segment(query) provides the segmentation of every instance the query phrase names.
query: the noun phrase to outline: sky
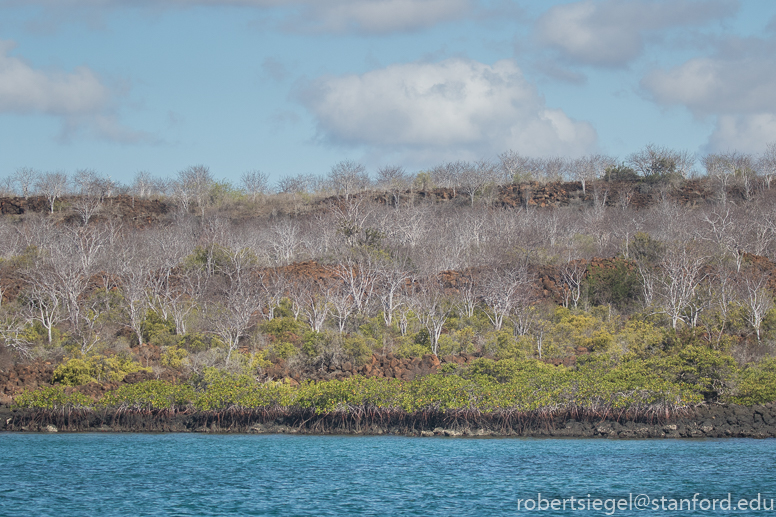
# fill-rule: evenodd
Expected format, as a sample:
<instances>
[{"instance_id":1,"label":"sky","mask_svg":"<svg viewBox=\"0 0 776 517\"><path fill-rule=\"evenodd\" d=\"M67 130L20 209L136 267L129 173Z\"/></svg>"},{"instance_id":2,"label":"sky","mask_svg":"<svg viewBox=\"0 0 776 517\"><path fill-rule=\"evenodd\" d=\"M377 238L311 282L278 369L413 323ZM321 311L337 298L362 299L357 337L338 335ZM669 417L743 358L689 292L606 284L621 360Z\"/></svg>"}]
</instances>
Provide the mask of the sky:
<instances>
[{"instance_id":1,"label":"sky","mask_svg":"<svg viewBox=\"0 0 776 517\"><path fill-rule=\"evenodd\" d=\"M701 154L732 151L759 153L776 140L776 2L749 0L601 0L538 2L510 0L0 0L0 178L23 167L68 173L87 168L128 184L139 170L166 178L191 165L207 165L215 177L237 182L246 170L263 170L272 181L299 174L325 175L337 161L351 160L363 163L371 173L386 165L401 165L414 172L446 161L491 159L508 150L535 157L606 154L622 159L650 144Z\"/></svg>"}]
</instances>

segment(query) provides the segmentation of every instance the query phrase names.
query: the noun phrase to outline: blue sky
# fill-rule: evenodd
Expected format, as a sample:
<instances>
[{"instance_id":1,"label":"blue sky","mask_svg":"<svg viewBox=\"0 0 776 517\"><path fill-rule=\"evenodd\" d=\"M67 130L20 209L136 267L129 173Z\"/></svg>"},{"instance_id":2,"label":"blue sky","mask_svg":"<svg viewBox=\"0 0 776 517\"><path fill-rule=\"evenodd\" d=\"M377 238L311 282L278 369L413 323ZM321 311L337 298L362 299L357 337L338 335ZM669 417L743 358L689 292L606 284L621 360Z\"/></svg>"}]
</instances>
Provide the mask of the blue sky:
<instances>
[{"instance_id":1,"label":"blue sky","mask_svg":"<svg viewBox=\"0 0 776 517\"><path fill-rule=\"evenodd\" d=\"M0 178L23 166L45 171L91 168L126 183L140 170L167 177L190 165L207 164L215 176L236 181L246 170L261 169L274 180L286 175L326 173L338 160L359 160L372 171L383 165L400 164L413 172L447 160L491 158L510 149L529 156L608 154L621 159L649 143L700 153L734 150L757 153L776 140L776 2L717 0L589 0L574 2L533 2L502 0L0 0Z\"/></svg>"}]
</instances>

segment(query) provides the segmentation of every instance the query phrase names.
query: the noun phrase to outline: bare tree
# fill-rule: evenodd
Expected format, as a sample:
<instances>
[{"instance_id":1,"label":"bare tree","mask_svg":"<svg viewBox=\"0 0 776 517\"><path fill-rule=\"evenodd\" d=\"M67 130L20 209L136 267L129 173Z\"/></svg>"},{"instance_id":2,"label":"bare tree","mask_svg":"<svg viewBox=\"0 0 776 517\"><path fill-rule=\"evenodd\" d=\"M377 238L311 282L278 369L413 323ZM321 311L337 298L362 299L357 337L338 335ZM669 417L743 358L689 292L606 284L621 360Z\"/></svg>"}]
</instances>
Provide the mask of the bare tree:
<instances>
[{"instance_id":1,"label":"bare tree","mask_svg":"<svg viewBox=\"0 0 776 517\"><path fill-rule=\"evenodd\" d=\"M32 168L28 167L22 167L17 169L12 179L13 184L17 185L20 195L26 199L31 195L32 195L40 175L40 173Z\"/></svg>"},{"instance_id":2,"label":"bare tree","mask_svg":"<svg viewBox=\"0 0 776 517\"><path fill-rule=\"evenodd\" d=\"M438 277L428 277L415 284L410 300L413 311L420 322L427 330L430 337L432 353L438 356L439 346L439 340L445 323L453 307L446 295Z\"/></svg>"},{"instance_id":3,"label":"bare tree","mask_svg":"<svg viewBox=\"0 0 776 517\"><path fill-rule=\"evenodd\" d=\"M38 176L35 183L36 191L47 198L51 213L54 212L55 201L67 192L67 183L68 179L66 173L58 172L53 173L49 172Z\"/></svg>"},{"instance_id":4,"label":"bare tree","mask_svg":"<svg viewBox=\"0 0 776 517\"><path fill-rule=\"evenodd\" d=\"M521 300L522 292L527 289L530 283L526 264L521 264L515 268L496 268L485 273L481 282L481 296L488 309L486 314L497 331L502 328L505 317L512 313Z\"/></svg>"},{"instance_id":5,"label":"bare tree","mask_svg":"<svg viewBox=\"0 0 776 517\"><path fill-rule=\"evenodd\" d=\"M296 288L292 290L292 302L298 306L313 331L320 332L331 309L330 298L332 287L322 282L306 281L297 281Z\"/></svg>"},{"instance_id":6,"label":"bare tree","mask_svg":"<svg viewBox=\"0 0 776 517\"><path fill-rule=\"evenodd\" d=\"M209 168L203 165L195 165L178 172L177 180L174 183L174 191L184 211L188 211L191 202L195 202L200 209L201 215L204 217L205 210L209 200L210 191L213 185L213 179L211 174Z\"/></svg>"},{"instance_id":7,"label":"bare tree","mask_svg":"<svg viewBox=\"0 0 776 517\"><path fill-rule=\"evenodd\" d=\"M481 286L475 280L474 276L470 270L462 274L458 281L458 300L459 310L462 316L469 318L473 317L477 305L479 301Z\"/></svg>"},{"instance_id":8,"label":"bare tree","mask_svg":"<svg viewBox=\"0 0 776 517\"><path fill-rule=\"evenodd\" d=\"M601 155L589 155L572 161L569 165L572 177L581 182L583 193L586 193L586 185L588 181L593 181L603 176L606 169L614 165L615 160L609 157Z\"/></svg>"},{"instance_id":9,"label":"bare tree","mask_svg":"<svg viewBox=\"0 0 776 517\"><path fill-rule=\"evenodd\" d=\"M690 242L668 246L658 272L654 270L644 270L653 277L648 280L654 287L654 299L657 304L659 311L667 315L671 321L672 328L676 329L679 322L690 323L686 312L694 296L699 285L704 279L703 267L706 259Z\"/></svg>"},{"instance_id":10,"label":"bare tree","mask_svg":"<svg viewBox=\"0 0 776 517\"><path fill-rule=\"evenodd\" d=\"M39 259L36 265L28 270L25 276L29 286L26 298L29 308L31 319L39 322L46 329L48 343L52 342L53 338L52 333L56 325L64 319L63 307L64 297L51 268L47 266Z\"/></svg>"},{"instance_id":11,"label":"bare tree","mask_svg":"<svg viewBox=\"0 0 776 517\"><path fill-rule=\"evenodd\" d=\"M298 252L302 245L301 232L298 223L290 219L282 219L270 226L270 232L267 238L273 261L277 264L282 265L287 265L293 262L297 256Z\"/></svg>"},{"instance_id":12,"label":"bare tree","mask_svg":"<svg viewBox=\"0 0 776 517\"><path fill-rule=\"evenodd\" d=\"M550 157L537 160L537 170L540 171L544 181L549 182L553 182L562 181L567 175L569 164L568 159L561 157Z\"/></svg>"},{"instance_id":13,"label":"bare tree","mask_svg":"<svg viewBox=\"0 0 776 517\"><path fill-rule=\"evenodd\" d=\"M499 165L499 169L501 177L501 183L505 184L526 182L534 180L536 175L537 169L535 161L529 157L523 156L511 150L498 154Z\"/></svg>"},{"instance_id":14,"label":"bare tree","mask_svg":"<svg viewBox=\"0 0 776 517\"><path fill-rule=\"evenodd\" d=\"M490 162L485 160L480 160L473 165L463 166L459 175L459 180L461 191L470 197L470 205L473 206L476 194L481 192L486 185L496 183L496 166Z\"/></svg>"},{"instance_id":15,"label":"bare tree","mask_svg":"<svg viewBox=\"0 0 776 517\"><path fill-rule=\"evenodd\" d=\"M430 172L434 184L442 188L452 189L454 198L456 195L456 190L461 182L461 177L465 170L471 168L471 164L463 161L457 161L453 162L449 162L436 166Z\"/></svg>"},{"instance_id":16,"label":"bare tree","mask_svg":"<svg viewBox=\"0 0 776 517\"><path fill-rule=\"evenodd\" d=\"M190 253L194 237L186 225L180 224L176 226L151 230L148 239L150 251L149 257L152 262L152 273L148 278L147 292L149 307L164 320L172 317L176 327L176 334L185 334L187 321L194 308L194 301L203 290L205 274L197 268L181 264L183 258Z\"/></svg>"},{"instance_id":17,"label":"bare tree","mask_svg":"<svg viewBox=\"0 0 776 517\"><path fill-rule=\"evenodd\" d=\"M722 263L713 264L711 271L715 281L711 284L712 290L712 307L716 309L713 314L717 316L717 321L713 321L708 318L701 320L704 324L710 341L715 343L718 347L721 341L730 318L730 314L733 309L739 305L737 279L728 267Z\"/></svg>"},{"instance_id":18,"label":"bare tree","mask_svg":"<svg viewBox=\"0 0 776 517\"><path fill-rule=\"evenodd\" d=\"M333 268L333 272L342 280L345 289L349 290L356 311L361 314L366 313L374 295L381 269L369 251L357 250L344 256L340 263Z\"/></svg>"},{"instance_id":19,"label":"bare tree","mask_svg":"<svg viewBox=\"0 0 776 517\"><path fill-rule=\"evenodd\" d=\"M392 325L394 312L401 304L401 294L406 287L411 278L407 256L404 255L397 259L381 261L377 266L374 281L381 303L384 322L388 326Z\"/></svg>"},{"instance_id":20,"label":"bare tree","mask_svg":"<svg viewBox=\"0 0 776 517\"><path fill-rule=\"evenodd\" d=\"M145 240L143 235L135 234L125 235L121 243L112 250L115 267L119 277L122 296L122 305L128 321L128 326L135 334L138 344L143 344L143 324L149 308L149 297L147 291L152 273L152 264L149 250L144 249Z\"/></svg>"},{"instance_id":21,"label":"bare tree","mask_svg":"<svg viewBox=\"0 0 776 517\"><path fill-rule=\"evenodd\" d=\"M759 172L765 180L768 189L770 189L772 181L776 175L776 142L771 142L766 148L766 150L758 160L757 165Z\"/></svg>"},{"instance_id":22,"label":"bare tree","mask_svg":"<svg viewBox=\"0 0 776 517\"><path fill-rule=\"evenodd\" d=\"M688 178L694 175L695 156L688 152L674 150L652 144L648 144L644 149L630 155L626 162L636 173L647 180L658 181L669 180L673 177Z\"/></svg>"},{"instance_id":23,"label":"bare tree","mask_svg":"<svg viewBox=\"0 0 776 517\"><path fill-rule=\"evenodd\" d=\"M33 344L28 337L29 333L27 332L30 321L24 314L18 311L3 311L0 315L0 342L5 347L14 351L26 359L32 359L32 354L31 349Z\"/></svg>"},{"instance_id":24,"label":"bare tree","mask_svg":"<svg viewBox=\"0 0 776 517\"><path fill-rule=\"evenodd\" d=\"M699 237L712 242L719 248L726 257L733 259L736 265L736 270L740 271L743 260L743 254L741 244L741 239L745 236L740 228L733 208L729 205L723 205L712 208L712 210L703 215L703 222L706 226L707 232L699 232Z\"/></svg>"},{"instance_id":25,"label":"bare tree","mask_svg":"<svg viewBox=\"0 0 776 517\"><path fill-rule=\"evenodd\" d=\"M131 189L132 195L144 199L150 196L154 188L154 181L150 173L146 171L138 171L135 175Z\"/></svg>"},{"instance_id":26,"label":"bare tree","mask_svg":"<svg viewBox=\"0 0 776 517\"><path fill-rule=\"evenodd\" d=\"M351 292L344 283L339 283L328 291L328 297L334 317L337 321L339 333L343 334L346 326L347 320L353 313L356 308L352 296Z\"/></svg>"},{"instance_id":27,"label":"bare tree","mask_svg":"<svg viewBox=\"0 0 776 517\"><path fill-rule=\"evenodd\" d=\"M560 276L562 284L563 306L568 308L571 302L576 309L581 298L583 281L587 270L587 263L583 260L570 260L560 267Z\"/></svg>"},{"instance_id":28,"label":"bare tree","mask_svg":"<svg viewBox=\"0 0 776 517\"><path fill-rule=\"evenodd\" d=\"M368 188L371 182L364 166L358 163L348 160L335 164L328 173L327 178L338 195L344 197L347 201L353 193Z\"/></svg>"},{"instance_id":29,"label":"bare tree","mask_svg":"<svg viewBox=\"0 0 776 517\"><path fill-rule=\"evenodd\" d=\"M227 259L219 263L218 270L221 276L222 284L217 288L218 296L216 303L211 302L209 309L210 320L215 332L228 347L226 362L229 363L233 352L237 349L241 338L247 335L247 331L255 322L257 315L261 313L263 294L259 283L255 281L254 275L256 264L252 254L246 247L234 250L226 248Z\"/></svg>"},{"instance_id":30,"label":"bare tree","mask_svg":"<svg viewBox=\"0 0 776 517\"><path fill-rule=\"evenodd\" d=\"M393 205L398 208L401 193L409 189L411 182L410 177L402 166L385 166L377 170L377 183L380 188L391 194Z\"/></svg>"},{"instance_id":31,"label":"bare tree","mask_svg":"<svg viewBox=\"0 0 776 517\"><path fill-rule=\"evenodd\" d=\"M269 192L269 179L267 174L258 170L252 170L244 173L241 178L242 185L246 192L251 195L252 201L256 201L257 197L265 195Z\"/></svg>"},{"instance_id":32,"label":"bare tree","mask_svg":"<svg viewBox=\"0 0 776 517\"><path fill-rule=\"evenodd\" d=\"M743 188L745 198L748 199L752 196L753 182L755 175L755 164L753 159L750 155L733 152L729 153L713 154L705 156L702 160L707 172L708 177L716 184L720 201L725 204L727 200L728 192L729 187L734 183L740 184Z\"/></svg>"},{"instance_id":33,"label":"bare tree","mask_svg":"<svg viewBox=\"0 0 776 517\"><path fill-rule=\"evenodd\" d=\"M768 312L774 307L773 294L768 287L769 275L765 273L754 270L745 272L741 286L743 293L742 297L746 310L747 321L755 331L758 342L761 342L761 329L763 321Z\"/></svg>"},{"instance_id":34,"label":"bare tree","mask_svg":"<svg viewBox=\"0 0 776 517\"><path fill-rule=\"evenodd\" d=\"M274 319L275 311L284 297L287 290L288 282L285 276L279 270L269 270L259 273L259 280L263 293L264 298L263 303L267 311L267 319L270 320Z\"/></svg>"}]
</instances>

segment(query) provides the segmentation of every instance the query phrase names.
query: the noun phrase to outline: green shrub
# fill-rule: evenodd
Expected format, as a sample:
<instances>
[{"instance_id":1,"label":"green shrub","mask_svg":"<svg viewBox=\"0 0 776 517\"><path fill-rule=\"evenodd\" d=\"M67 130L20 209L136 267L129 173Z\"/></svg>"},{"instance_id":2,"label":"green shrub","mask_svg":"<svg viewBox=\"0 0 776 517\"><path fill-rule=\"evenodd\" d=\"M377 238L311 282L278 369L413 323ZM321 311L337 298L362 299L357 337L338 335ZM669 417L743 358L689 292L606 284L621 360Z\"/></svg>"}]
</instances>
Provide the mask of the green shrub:
<instances>
[{"instance_id":1,"label":"green shrub","mask_svg":"<svg viewBox=\"0 0 776 517\"><path fill-rule=\"evenodd\" d=\"M89 383L95 381L96 370L92 361L88 359L76 358L71 358L55 368L52 379L52 383L58 383L67 386L77 386Z\"/></svg>"},{"instance_id":2,"label":"green shrub","mask_svg":"<svg viewBox=\"0 0 776 517\"><path fill-rule=\"evenodd\" d=\"M175 335L176 329L175 324L171 318L164 319L154 311L149 310L141 325L141 332L146 343L153 343L159 346L170 346L169 339Z\"/></svg>"},{"instance_id":3,"label":"green shrub","mask_svg":"<svg viewBox=\"0 0 776 517\"><path fill-rule=\"evenodd\" d=\"M735 403L749 406L759 404L764 404L776 401L776 359L772 358L761 362L757 364L750 365L742 370L738 377L738 383L735 395L731 397L731 401Z\"/></svg>"},{"instance_id":4,"label":"green shrub","mask_svg":"<svg viewBox=\"0 0 776 517\"><path fill-rule=\"evenodd\" d=\"M298 353L298 349L293 343L278 341L269 346L269 356L276 360L279 359L285 360L297 354Z\"/></svg>"},{"instance_id":5,"label":"green shrub","mask_svg":"<svg viewBox=\"0 0 776 517\"><path fill-rule=\"evenodd\" d=\"M503 329L500 331L489 334L485 347L487 352L493 355L498 359L506 359L521 360L526 358L528 353L533 352L533 344L528 337L522 336L515 338L512 332Z\"/></svg>"},{"instance_id":6,"label":"green shrub","mask_svg":"<svg viewBox=\"0 0 776 517\"><path fill-rule=\"evenodd\" d=\"M170 346L163 351L160 358L160 362L163 366L177 370L182 368L184 361L188 356L187 350L174 346Z\"/></svg>"},{"instance_id":7,"label":"green shrub","mask_svg":"<svg viewBox=\"0 0 776 517\"><path fill-rule=\"evenodd\" d=\"M343 350L356 366L362 366L368 362L371 359L373 351L377 346L377 342L371 338L355 335L357 336L347 337L343 340Z\"/></svg>"},{"instance_id":8,"label":"green shrub","mask_svg":"<svg viewBox=\"0 0 776 517\"><path fill-rule=\"evenodd\" d=\"M74 357L64 362L55 368L52 379L52 383L59 383L65 386L77 386L93 382L121 382L127 374L137 372L151 372L151 368L146 368L136 361L127 353L120 353L110 356L106 356L97 354L84 357Z\"/></svg>"},{"instance_id":9,"label":"green shrub","mask_svg":"<svg viewBox=\"0 0 776 517\"><path fill-rule=\"evenodd\" d=\"M421 335L421 340L417 336L403 336L397 339L398 346L394 352L397 357L402 358L422 357L423 355L431 353L431 347L430 342L428 339L428 333L425 329L417 334Z\"/></svg>"},{"instance_id":10,"label":"green shrub","mask_svg":"<svg viewBox=\"0 0 776 517\"><path fill-rule=\"evenodd\" d=\"M290 342L301 345L301 336L310 328L302 322L298 321L291 317L276 317L271 320L263 323L259 327L262 332L269 336L272 341L281 341Z\"/></svg>"},{"instance_id":11,"label":"green shrub","mask_svg":"<svg viewBox=\"0 0 776 517\"><path fill-rule=\"evenodd\" d=\"M634 265L623 261L616 261L612 267L600 267L591 265L588 269L588 273L584 283L587 291L590 303L594 305L603 305L610 304L619 311L627 312L639 302L641 295L641 277Z\"/></svg>"}]
</instances>

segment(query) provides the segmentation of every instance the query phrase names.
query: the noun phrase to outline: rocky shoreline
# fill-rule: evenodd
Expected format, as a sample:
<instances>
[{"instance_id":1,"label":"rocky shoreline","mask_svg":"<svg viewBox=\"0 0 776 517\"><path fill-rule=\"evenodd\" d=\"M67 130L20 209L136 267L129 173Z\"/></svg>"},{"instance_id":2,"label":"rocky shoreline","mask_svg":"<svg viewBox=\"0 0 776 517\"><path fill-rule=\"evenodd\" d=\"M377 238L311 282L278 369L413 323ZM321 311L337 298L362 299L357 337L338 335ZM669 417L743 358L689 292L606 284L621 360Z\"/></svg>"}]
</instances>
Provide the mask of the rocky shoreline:
<instances>
[{"instance_id":1,"label":"rocky shoreline","mask_svg":"<svg viewBox=\"0 0 776 517\"><path fill-rule=\"evenodd\" d=\"M661 438L776 438L776 404L751 407L713 404L701 406L670 415L632 418L625 415L608 415L604 417L569 413L553 415L528 414L509 419L504 417L484 414L464 419L442 413L374 415L368 419L345 413L318 415L312 412L267 411L183 412L151 411L59 411L25 410L0 407L0 432L191 432L214 433L396 435L427 437L439 436L456 437L546 437L630 439Z\"/></svg>"}]
</instances>

